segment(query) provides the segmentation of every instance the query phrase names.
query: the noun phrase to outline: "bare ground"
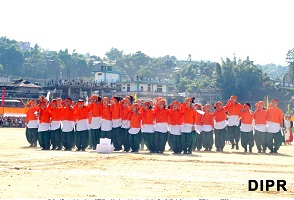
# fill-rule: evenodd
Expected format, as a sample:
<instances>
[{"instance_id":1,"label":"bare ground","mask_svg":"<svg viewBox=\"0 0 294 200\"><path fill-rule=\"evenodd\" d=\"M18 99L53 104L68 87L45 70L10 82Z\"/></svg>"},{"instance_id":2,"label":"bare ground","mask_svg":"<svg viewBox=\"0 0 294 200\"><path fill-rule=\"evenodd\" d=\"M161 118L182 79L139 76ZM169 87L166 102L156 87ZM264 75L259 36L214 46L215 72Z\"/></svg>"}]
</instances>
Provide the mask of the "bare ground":
<instances>
[{"instance_id":1,"label":"bare ground","mask_svg":"<svg viewBox=\"0 0 294 200\"><path fill-rule=\"evenodd\" d=\"M191 155L173 155L171 151L167 151L163 154L149 154L147 150L142 150L139 154L118 152L110 154L99 154L91 149L86 152L43 151L38 148L29 148L25 138L25 129L0 128L0 145L1 151L0 158L0 198L130 198L294 198L294 145L282 146L278 155L252 153L246 154L241 150L231 150L229 146L225 146L225 152L221 153L213 152L195 152ZM277 191L276 187L271 188L270 191L248 191L248 179L265 180L287 180L286 191Z\"/></svg>"}]
</instances>

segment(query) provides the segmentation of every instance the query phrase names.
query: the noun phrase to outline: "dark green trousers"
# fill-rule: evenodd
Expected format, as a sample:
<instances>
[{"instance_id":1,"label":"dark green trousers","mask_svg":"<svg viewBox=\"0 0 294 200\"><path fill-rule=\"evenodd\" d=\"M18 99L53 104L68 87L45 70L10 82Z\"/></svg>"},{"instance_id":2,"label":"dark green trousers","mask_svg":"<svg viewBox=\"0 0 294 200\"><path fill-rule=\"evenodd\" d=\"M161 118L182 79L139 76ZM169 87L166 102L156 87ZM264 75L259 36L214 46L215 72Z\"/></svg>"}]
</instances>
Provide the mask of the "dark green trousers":
<instances>
[{"instance_id":1,"label":"dark green trousers","mask_svg":"<svg viewBox=\"0 0 294 200\"><path fill-rule=\"evenodd\" d=\"M57 129L52 131L51 129L50 133L50 137L51 143L53 148L57 148L55 147L61 148L62 146L62 141L61 128L59 128Z\"/></svg>"},{"instance_id":2,"label":"dark green trousers","mask_svg":"<svg viewBox=\"0 0 294 200\"><path fill-rule=\"evenodd\" d=\"M164 133L158 132L156 131L154 134L155 148L155 152L163 152L165 151L165 147L168 139L168 133Z\"/></svg>"},{"instance_id":3,"label":"dark green trousers","mask_svg":"<svg viewBox=\"0 0 294 200\"><path fill-rule=\"evenodd\" d=\"M169 136L170 144L172 149L175 154L181 153L182 149L181 140L181 135L176 135L170 134Z\"/></svg>"},{"instance_id":4,"label":"dark green trousers","mask_svg":"<svg viewBox=\"0 0 294 200\"><path fill-rule=\"evenodd\" d=\"M217 149L223 149L225 145L225 138L226 128L222 128L224 129L215 129L215 145Z\"/></svg>"},{"instance_id":5,"label":"dark green trousers","mask_svg":"<svg viewBox=\"0 0 294 200\"><path fill-rule=\"evenodd\" d=\"M140 131L136 134L129 134L129 144L133 152L137 152L139 150L140 146L140 144L142 137L141 131Z\"/></svg>"},{"instance_id":6,"label":"dark green trousers","mask_svg":"<svg viewBox=\"0 0 294 200\"><path fill-rule=\"evenodd\" d=\"M283 137L281 133L281 131L280 131L276 133L271 133L267 132L266 141L267 139L267 147L272 151L278 151L281 145L282 145Z\"/></svg>"},{"instance_id":7,"label":"dark green trousers","mask_svg":"<svg viewBox=\"0 0 294 200\"><path fill-rule=\"evenodd\" d=\"M48 131L40 131L42 132L38 132L38 137L39 145L44 149L48 149L49 151L50 145L50 132Z\"/></svg>"},{"instance_id":8,"label":"dark green trousers","mask_svg":"<svg viewBox=\"0 0 294 200\"><path fill-rule=\"evenodd\" d=\"M89 138L88 144L90 145L88 145L90 149L91 148L93 147L92 140L92 135L91 130L92 129L88 130Z\"/></svg>"},{"instance_id":9,"label":"dark green trousers","mask_svg":"<svg viewBox=\"0 0 294 200\"><path fill-rule=\"evenodd\" d=\"M76 145L77 149L85 149L87 148L89 144L88 145L89 141L89 134L88 130L83 130L85 131L76 131Z\"/></svg>"},{"instance_id":10,"label":"dark green trousers","mask_svg":"<svg viewBox=\"0 0 294 200\"><path fill-rule=\"evenodd\" d=\"M181 145L182 149L184 152L185 153L192 153L194 144L195 144L196 140L196 133L197 132L193 131L189 133L182 133L181 136Z\"/></svg>"},{"instance_id":11,"label":"dark green trousers","mask_svg":"<svg viewBox=\"0 0 294 200\"><path fill-rule=\"evenodd\" d=\"M66 150L71 149L74 147L74 130L70 131L72 132L63 132L61 133L62 137L62 144Z\"/></svg>"},{"instance_id":12,"label":"dark green trousers","mask_svg":"<svg viewBox=\"0 0 294 200\"><path fill-rule=\"evenodd\" d=\"M123 128L121 129L122 139L122 143L124 147L124 151L128 151L130 150L129 139L129 135L130 135L128 131L130 130L128 129Z\"/></svg>"},{"instance_id":13,"label":"dark green trousers","mask_svg":"<svg viewBox=\"0 0 294 200\"><path fill-rule=\"evenodd\" d=\"M111 139L112 144L113 143L112 138L112 131L101 131L101 138L106 138Z\"/></svg>"},{"instance_id":14,"label":"dark green trousers","mask_svg":"<svg viewBox=\"0 0 294 200\"><path fill-rule=\"evenodd\" d=\"M203 142L202 141L202 130L199 135L196 131L195 133L196 137L196 142L195 143L196 145L194 149L197 148L197 150L200 150L202 147Z\"/></svg>"},{"instance_id":15,"label":"dark green trousers","mask_svg":"<svg viewBox=\"0 0 294 200\"><path fill-rule=\"evenodd\" d=\"M146 147L148 148L151 153L155 151L155 133L143 133L143 136Z\"/></svg>"},{"instance_id":16,"label":"dark green trousers","mask_svg":"<svg viewBox=\"0 0 294 200\"><path fill-rule=\"evenodd\" d=\"M225 139L225 143L227 141L230 141L228 133L228 128L226 126L225 131L225 137L224 135Z\"/></svg>"},{"instance_id":17,"label":"dark green trousers","mask_svg":"<svg viewBox=\"0 0 294 200\"><path fill-rule=\"evenodd\" d=\"M121 128L119 127L115 128L112 128L112 134L113 146L114 144L115 149L122 149L122 139Z\"/></svg>"},{"instance_id":18,"label":"dark green trousers","mask_svg":"<svg viewBox=\"0 0 294 200\"><path fill-rule=\"evenodd\" d=\"M27 139L30 144L37 145L38 137L38 128L27 128L28 133L27 133L28 135L28 139Z\"/></svg>"},{"instance_id":19,"label":"dark green trousers","mask_svg":"<svg viewBox=\"0 0 294 200\"><path fill-rule=\"evenodd\" d=\"M91 129L91 140L93 148L96 148L97 144L100 144L101 133L101 129L100 128L98 129Z\"/></svg>"},{"instance_id":20,"label":"dark green trousers","mask_svg":"<svg viewBox=\"0 0 294 200\"><path fill-rule=\"evenodd\" d=\"M238 145L238 143L240 139L240 126L227 126L228 130L228 133L229 139L232 145L234 145L232 144Z\"/></svg>"},{"instance_id":21,"label":"dark green trousers","mask_svg":"<svg viewBox=\"0 0 294 200\"><path fill-rule=\"evenodd\" d=\"M258 151L262 151L261 150L265 151L267 147L267 143L266 139L267 133L265 132L261 132L257 130L255 130L255 132L254 137L255 141Z\"/></svg>"},{"instance_id":22,"label":"dark green trousers","mask_svg":"<svg viewBox=\"0 0 294 200\"><path fill-rule=\"evenodd\" d=\"M30 137L29 136L29 131L27 127L26 127L25 131L25 135L28 142L28 143L32 145L32 142Z\"/></svg>"},{"instance_id":23,"label":"dark green trousers","mask_svg":"<svg viewBox=\"0 0 294 200\"><path fill-rule=\"evenodd\" d=\"M202 143L204 148L207 149L211 150L213 145L213 131L209 131L209 132L202 131L201 133L202 137Z\"/></svg>"},{"instance_id":24,"label":"dark green trousers","mask_svg":"<svg viewBox=\"0 0 294 200\"><path fill-rule=\"evenodd\" d=\"M247 132L242 132L241 130L241 144L244 149L247 149L247 147L252 148L254 146L254 142L253 131Z\"/></svg>"}]
</instances>

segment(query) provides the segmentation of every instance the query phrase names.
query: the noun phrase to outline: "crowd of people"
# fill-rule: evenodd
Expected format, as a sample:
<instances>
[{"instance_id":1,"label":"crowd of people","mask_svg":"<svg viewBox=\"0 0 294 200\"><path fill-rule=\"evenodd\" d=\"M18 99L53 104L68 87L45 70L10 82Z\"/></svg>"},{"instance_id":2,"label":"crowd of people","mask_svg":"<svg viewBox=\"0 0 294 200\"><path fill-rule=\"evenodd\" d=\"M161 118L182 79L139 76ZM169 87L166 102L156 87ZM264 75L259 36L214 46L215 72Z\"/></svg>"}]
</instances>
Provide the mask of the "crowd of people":
<instances>
[{"instance_id":1,"label":"crowd of people","mask_svg":"<svg viewBox=\"0 0 294 200\"><path fill-rule=\"evenodd\" d=\"M115 151L138 152L143 141L150 153L164 153L167 142L174 154L190 154L194 151L212 151L214 145L216 151L220 152L224 150L225 145L231 145L231 149L239 150L241 145L244 152L252 153L252 149L255 144L259 153L277 153L283 142L290 144L293 135L291 131L292 124L289 117L283 115L282 110L278 108L278 100L272 99L269 108L265 108L264 101L258 101L253 109L249 103L242 104L238 102L236 96L231 96L225 105L219 101L212 106L208 104L202 106L194 102L195 98L186 98L184 102L174 101L168 106L162 97L157 97L155 102L149 101L136 100L131 96L107 98L94 95L89 98L89 103L81 99L75 103L69 97L65 99L54 99L50 102L43 96L39 97L39 102L32 100L27 104L26 131L26 137L31 147L36 147L38 141L43 150L60 150L71 151L75 147L77 151L84 151L88 148L95 150L101 138L110 138Z\"/></svg>"},{"instance_id":2,"label":"crowd of people","mask_svg":"<svg viewBox=\"0 0 294 200\"><path fill-rule=\"evenodd\" d=\"M0 116L0 127L7 127L24 128L25 126L25 117L21 117L9 116Z\"/></svg>"}]
</instances>

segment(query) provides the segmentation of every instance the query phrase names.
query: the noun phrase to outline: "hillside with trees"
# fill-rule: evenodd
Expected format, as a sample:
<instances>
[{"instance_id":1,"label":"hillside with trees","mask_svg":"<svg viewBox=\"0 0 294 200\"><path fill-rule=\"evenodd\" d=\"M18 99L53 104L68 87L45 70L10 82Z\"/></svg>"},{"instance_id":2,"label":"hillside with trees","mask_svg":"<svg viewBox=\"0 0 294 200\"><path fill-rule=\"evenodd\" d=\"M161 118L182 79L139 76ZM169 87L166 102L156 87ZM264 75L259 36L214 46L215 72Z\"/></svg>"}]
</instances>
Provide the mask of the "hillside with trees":
<instances>
[{"instance_id":1,"label":"hillside with trees","mask_svg":"<svg viewBox=\"0 0 294 200\"><path fill-rule=\"evenodd\" d=\"M45 50L36 44L35 46L25 50L21 50L18 45L17 41L9 39L5 37L0 37L0 74L8 76L18 76L30 80L34 80L38 79L41 82L47 79L65 79L69 80L79 78L83 78L91 81L95 81L92 72L96 63L100 61L104 61L112 64L114 70L119 71L126 77L132 77L141 76L156 79L163 79L174 83L171 89L177 92L197 93L206 88L221 88L223 100L227 99L230 95L234 94L238 96L240 101L252 101L263 100L267 94L271 98L276 97L287 103L291 99L292 93L276 85L274 80L283 80L293 83L294 71L294 49L290 50L285 57L289 66L276 66L275 64L261 65L256 64L247 57L245 60L234 58L223 58L218 63L207 61L192 61L190 54L187 60L178 60L175 56L167 55L163 57L153 58L140 51L130 54L126 54L122 51L116 48L112 48L107 52L103 58L98 56L88 54L84 55L74 52L76 51L69 52L68 49L56 51Z\"/></svg>"}]
</instances>

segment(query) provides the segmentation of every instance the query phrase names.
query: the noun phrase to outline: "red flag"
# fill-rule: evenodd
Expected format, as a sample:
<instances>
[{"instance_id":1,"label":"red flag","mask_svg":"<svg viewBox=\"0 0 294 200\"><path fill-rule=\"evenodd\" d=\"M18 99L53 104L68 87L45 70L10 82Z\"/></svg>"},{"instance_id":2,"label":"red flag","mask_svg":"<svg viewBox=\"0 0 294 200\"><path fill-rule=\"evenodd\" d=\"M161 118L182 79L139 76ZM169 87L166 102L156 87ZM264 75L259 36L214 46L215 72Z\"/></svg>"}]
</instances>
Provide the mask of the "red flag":
<instances>
[{"instance_id":1,"label":"red flag","mask_svg":"<svg viewBox=\"0 0 294 200\"><path fill-rule=\"evenodd\" d=\"M2 93L2 105L0 105L4 107L5 101L6 88L4 88L4 91Z\"/></svg>"}]
</instances>

